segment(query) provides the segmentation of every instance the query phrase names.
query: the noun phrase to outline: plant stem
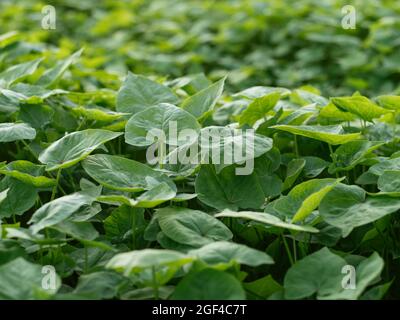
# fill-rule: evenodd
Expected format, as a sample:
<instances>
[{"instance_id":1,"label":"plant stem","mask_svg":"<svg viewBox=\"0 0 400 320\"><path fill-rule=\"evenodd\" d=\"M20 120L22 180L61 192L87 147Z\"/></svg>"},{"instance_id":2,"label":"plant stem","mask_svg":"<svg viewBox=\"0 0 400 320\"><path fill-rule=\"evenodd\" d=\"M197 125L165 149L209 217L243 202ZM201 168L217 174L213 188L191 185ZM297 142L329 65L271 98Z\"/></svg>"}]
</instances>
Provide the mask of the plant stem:
<instances>
[{"instance_id":1,"label":"plant stem","mask_svg":"<svg viewBox=\"0 0 400 320\"><path fill-rule=\"evenodd\" d=\"M62 171L61 167L59 170L58 168L56 180L56 184L53 188L51 199L50 201L53 201L55 198L57 191L57 189L58 187L61 174L61 169Z\"/></svg>"},{"instance_id":2,"label":"plant stem","mask_svg":"<svg viewBox=\"0 0 400 320\"><path fill-rule=\"evenodd\" d=\"M296 157L299 158L299 153L298 144L297 135L294 135L294 146Z\"/></svg>"},{"instance_id":3,"label":"plant stem","mask_svg":"<svg viewBox=\"0 0 400 320\"><path fill-rule=\"evenodd\" d=\"M132 230L131 228L132 232L132 250L135 250L136 244L135 238L136 226L136 216L134 215L132 219Z\"/></svg>"},{"instance_id":4,"label":"plant stem","mask_svg":"<svg viewBox=\"0 0 400 320\"><path fill-rule=\"evenodd\" d=\"M84 273L87 273L88 271L88 250L86 246L84 248Z\"/></svg>"},{"instance_id":5,"label":"plant stem","mask_svg":"<svg viewBox=\"0 0 400 320\"><path fill-rule=\"evenodd\" d=\"M334 152L332 147L331 144L328 143L329 150L330 152L330 156L333 162L335 169L336 167L336 157L334 156ZM339 178L339 175L337 171L335 172L336 178Z\"/></svg>"},{"instance_id":6,"label":"plant stem","mask_svg":"<svg viewBox=\"0 0 400 320\"><path fill-rule=\"evenodd\" d=\"M286 241L285 237L283 233L281 233L282 240L284 244L291 266L292 264L293 266L294 262L292 255L290 251L290 249Z\"/></svg>"},{"instance_id":7,"label":"plant stem","mask_svg":"<svg viewBox=\"0 0 400 320\"><path fill-rule=\"evenodd\" d=\"M34 159L37 159L37 156L28 144L23 140L21 140L24 145L31 154L33 155Z\"/></svg>"},{"instance_id":8,"label":"plant stem","mask_svg":"<svg viewBox=\"0 0 400 320\"><path fill-rule=\"evenodd\" d=\"M154 293L154 298L155 300L159 300L159 290L157 281L156 276L156 270L154 265L152 268L153 287Z\"/></svg>"}]
</instances>

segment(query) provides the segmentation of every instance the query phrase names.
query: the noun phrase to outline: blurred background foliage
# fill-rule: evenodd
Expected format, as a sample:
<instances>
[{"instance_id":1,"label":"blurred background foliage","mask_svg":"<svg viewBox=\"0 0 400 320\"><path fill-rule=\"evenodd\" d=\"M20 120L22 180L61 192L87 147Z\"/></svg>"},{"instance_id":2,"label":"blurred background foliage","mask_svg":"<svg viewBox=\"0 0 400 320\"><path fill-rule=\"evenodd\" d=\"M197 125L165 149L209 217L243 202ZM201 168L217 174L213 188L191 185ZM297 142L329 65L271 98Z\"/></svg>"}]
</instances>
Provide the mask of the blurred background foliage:
<instances>
[{"instance_id":1,"label":"blurred background foliage","mask_svg":"<svg viewBox=\"0 0 400 320\"><path fill-rule=\"evenodd\" d=\"M50 62L67 56L84 46L85 50L79 76L87 76L86 88L103 86L118 89L120 77L130 70L136 73L161 76L169 79L203 72L215 80L228 72L228 89L237 90L255 85L281 86L293 88L308 84L320 89L324 95L333 96L349 94L357 90L366 95L377 95L383 93L399 93L400 67L400 19L400 0L360 0L356 1L320 0L285 1L277 0L65 0L49 1L27 0L0 0L0 69L11 61L24 60L35 54L45 55ZM41 25L43 5L53 4L57 11L57 30L42 30ZM349 3L357 9L356 29L344 30L341 25L342 15L341 8Z\"/></svg>"}]
</instances>

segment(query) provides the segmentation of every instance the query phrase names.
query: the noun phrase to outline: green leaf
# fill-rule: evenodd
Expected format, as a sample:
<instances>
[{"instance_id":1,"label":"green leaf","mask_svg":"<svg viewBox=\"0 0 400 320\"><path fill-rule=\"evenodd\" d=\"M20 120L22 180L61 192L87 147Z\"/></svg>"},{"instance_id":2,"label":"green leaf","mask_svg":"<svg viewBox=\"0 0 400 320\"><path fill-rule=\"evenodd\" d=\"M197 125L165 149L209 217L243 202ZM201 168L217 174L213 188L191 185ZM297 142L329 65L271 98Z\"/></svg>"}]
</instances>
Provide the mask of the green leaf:
<instances>
[{"instance_id":1,"label":"green leaf","mask_svg":"<svg viewBox=\"0 0 400 320\"><path fill-rule=\"evenodd\" d=\"M79 280L77 285L72 294L91 299L99 300L102 299L111 299L117 296L118 292L123 286L127 284L127 279L121 275L115 272L107 271L101 271L92 273L89 274L85 274L79 277Z\"/></svg>"},{"instance_id":2,"label":"green leaf","mask_svg":"<svg viewBox=\"0 0 400 320\"><path fill-rule=\"evenodd\" d=\"M162 232L168 237L176 242L194 247L200 247L215 241L226 240L230 240L233 236L230 230L221 222L212 216L201 211L188 209L179 207L168 207L157 210L157 219Z\"/></svg>"},{"instance_id":3,"label":"green leaf","mask_svg":"<svg viewBox=\"0 0 400 320\"><path fill-rule=\"evenodd\" d=\"M38 66L43 59L44 58L41 58L34 60L23 63L10 67L4 71L0 73L0 87L7 87L29 75L33 74L36 70Z\"/></svg>"},{"instance_id":4,"label":"green leaf","mask_svg":"<svg viewBox=\"0 0 400 320\"><path fill-rule=\"evenodd\" d=\"M71 65L75 63L81 55L83 51L83 49L81 49L74 53L70 56L63 60L57 62L55 66L51 68L46 70L42 75L37 82L38 85L45 87L50 87L60 79L64 73L69 67Z\"/></svg>"},{"instance_id":5,"label":"green leaf","mask_svg":"<svg viewBox=\"0 0 400 320\"><path fill-rule=\"evenodd\" d=\"M0 191L8 190L7 194L7 198L3 200L0 204L0 217L8 218L14 215L21 215L34 206L35 203L38 196L37 188L10 177L5 177L0 183ZM20 200L23 199L23 201Z\"/></svg>"},{"instance_id":6,"label":"green leaf","mask_svg":"<svg viewBox=\"0 0 400 320\"><path fill-rule=\"evenodd\" d=\"M183 101L181 107L195 117L200 118L209 112L213 110L218 100L222 94L226 77L223 78L206 88L189 97Z\"/></svg>"},{"instance_id":7,"label":"green leaf","mask_svg":"<svg viewBox=\"0 0 400 320\"><path fill-rule=\"evenodd\" d=\"M104 221L104 227L106 236L110 239L117 242L121 242L126 239L137 237L136 232L142 228L144 228L145 221L144 218L144 209L138 208L133 208L124 205L112 211L111 215L108 216ZM135 234L131 234L133 230Z\"/></svg>"},{"instance_id":8,"label":"green leaf","mask_svg":"<svg viewBox=\"0 0 400 320\"><path fill-rule=\"evenodd\" d=\"M356 117L354 114L347 111L344 111L338 108L331 101L330 103L321 109L319 113L319 118L325 119L329 122L330 121L335 121L339 122L346 121L352 121L356 119Z\"/></svg>"},{"instance_id":9,"label":"green leaf","mask_svg":"<svg viewBox=\"0 0 400 320\"><path fill-rule=\"evenodd\" d=\"M307 178L314 178L323 172L326 167L328 167L329 164L330 163L318 157L308 156L300 158L306 161L305 165L303 169L304 176Z\"/></svg>"},{"instance_id":10,"label":"green leaf","mask_svg":"<svg viewBox=\"0 0 400 320\"><path fill-rule=\"evenodd\" d=\"M287 196L283 196L275 202L274 209L283 215L292 219L292 222L296 222L301 221L308 217L319 205L322 200L338 183L345 178L337 179L325 178L327 179L316 179L307 181L297 185L289 192Z\"/></svg>"},{"instance_id":11,"label":"green leaf","mask_svg":"<svg viewBox=\"0 0 400 320\"><path fill-rule=\"evenodd\" d=\"M251 296L247 298L249 299L266 299L274 293L282 290L282 286L277 282L275 281L271 275L267 275L269 276L266 276L251 282L247 282L243 283L243 285L246 290L250 295Z\"/></svg>"},{"instance_id":12,"label":"green leaf","mask_svg":"<svg viewBox=\"0 0 400 320\"><path fill-rule=\"evenodd\" d=\"M273 109L280 98L280 93L275 92L266 95L262 97L254 99L250 104L241 114L239 118L239 125L242 126L245 124L252 126L256 121L265 117L269 111Z\"/></svg>"},{"instance_id":13,"label":"green leaf","mask_svg":"<svg viewBox=\"0 0 400 320\"><path fill-rule=\"evenodd\" d=\"M250 220L262 223L276 227L290 230L308 232L313 233L317 233L320 231L312 226L304 225L300 225L289 223L283 221L277 217L268 213L262 212L243 211L239 212L234 212L230 210L225 210L219 213L214 216L219 218L224 217L239 218L241 219Z\"/></svg>"},{"instance_id":14,"label":"green leaf","mask_svg":"<svg viewBox=\"0 0 400 320\"><path fill-rule=\"evenodd\" d=\"M343 144L347 142L359 139L361 137L361 133L355 133L345 134L343 128L340 126L313 126L303 125L299 126L281 125L277 125L270 127L272 128L284 131L303 136L328 143L328 144L335 145Z\"/></svg>"},{"instance_id":15,"label":"green leaf","mask_svg":"<svg viewBox=\"0 0 400 320\"><path fill-rule=\"evenodd\" d=\"M116 138L123 134L99 129L86 129L88 130L79 131L71 133L58 140L53 143L39 155L39 161L47 165L45 170L50 171L71 167L87 157L92 152L106 142Z\"/></svg>"},{"instance_id":16,"label":"green leaf","mask_svg":"<svg viewBox=\"0 0 400 320\"><path fill-rule=\"evenodd\" d=\"M339 146L332 155L335 160L335 162L330 165L329 170L331 174L342 171L348 171L352 169L361 162L369 155L375 150L382 146L385 143L372 141L362 140L357 140L346 143Z\"/></svg>"},{"instance_id":17,"label":"green leaf","mask_svg":"<svg viewBox=\"0 0 400 320\"><path fill-rule=\"evenodd\" d=\"M284 191L290 188L295 182L304 168L306 161L303 159L294 159L289 162L287 170L286 179L285 179L283 184L282 191Z\"/></svg>"},{"instance_id":18,"label":"green leaf","mask_svg":"<svg viewBox=\"0 0 400 320\"><path fill-rule=\"evenodd\" d=\"M366 197L365 192L363 189L357 186L350 186L342 184L338 184L322 201L319 208L320 214L326 222L341 229L344 237L346 237L356 227L370 223L379 219L400 209L400 199L390 197L384 195L372 197Z\"/></svg>"},{"instance_id":19,"label":"green leaf","mask_svg":"<svg viewBox=\"0 0 400 320\"><path fill-rule=\"evenodd\" d=\"M220 269L221 268L225 269L233 263L242 264L255 267L264 264L273 264L274 262L270 256L263 252L248 247L244 245L223 241L218 241L206 245L198 249L189 251L188 254L195 256L209 265Z\"/></svg>"},{"instance_id":20,"label":"green leaf","mask_svg":"<svg viewBox=\"0 0 400 320\"><path fill-rule=\"evenodd\" d=\"M0 299L5 300L23 300L50 299L53 294L55 294L60 286L60 280L56 274L55 288L46 290L42 286L42 281L46 275L42 273L42 266L31 263L22 258L18 258L0 266Z\"/></svg>"},{"instance_id":21,"label":"green leaf","mask_svg":"<svg viewBox=\"0 0 400 320\"><path fill-rule=\"evenodd\" d=\"M373 119L378 118L385 114L391 112L386 109L380 107L375 104L367 98L359 95L348 97L343 97L331 98L331 100L338 108L352 113L364 120L368 121L372 121Z\"/></svg>"},{"instance_id":22,"label":"green leaf","mask_svg":"<svg viewBox=\"0 0 400 320\"><path fill-rule=\"evenodd\" d=\"M319 300L320 299L340 291L342 289L341 284L344 276L341 271L342 269L347 263L344 259L330 252L326 247L309 255L294 264L287 272L284 279L284 293L285 299L301 299L309 297L315 294Z\"/></svg>"},{"instance_id":23,"label":"green leaf","mask_svg":"<svg viewBox=\"0 0 400 320\"><path fill-rule=\"evenodd\" d=\"M88 222L79 222L67 221L63 221L59 223L50 227L60 232L68 235L75 239L80 240L93 240L97 238L99 234L92 224Z\"/></svg>"},{"instance_id":24,"label":"green leaf","mask_svg":"<svg viewBox=\"0 0 400 320\"><path fill-rule=\"evenodd\" d=\"M116 255L107 263L106 268L115 270L122 273L126 276L143 271L143 270L154 267L160 267L165 266L174 268L182 266L193 261L193 257L181 253L176 251L157 249L145 249L121 253Z\"/></svg>"},{"instance_id":25,"label":"green leaf","mask_svg":"<svg viewBox=\"0 0 400 320\"><path fill-rule=\"evenodd\" d=\"M169 88L142 76L134 74L129 72L123 84L118 93L117 100L116 109L118 112L135 114L149 107L162 103L166 103L175 104L179 102L178 98Z\"/></svg>"},{"instance_id":26,"label":"green leaf","mask_svg":"<svg viewBox=\"0 0 400 320\"><path fill-rule=\"evenodd\" d=\"M249 99L256 99L268 95L272 93L278 93L283 97L289 95L291 91L289 89L278 87L255 86L254 86L239 92L233 95L235 97L243 97Z\"/></svg>"},{"instance_id":27,"label":"green leaf","mask_svg":"<svg viewBox=\"0 0 400 320\"><path fill-rule=\"evenodd\" d=\"M5 175L16 179L26 184L31 185L37 188L47 188L56 185L56 180L41 175L44 173L44 166L35 164L28 161L22 160L18 160L8 164L5 168L0 168L0 173Z\"/></svg>"},{"instance_id":28,"label":"green leaf","mask_svg":"<svg viewBox=\"0 0 400 320\"><path fill-rule=\"evenodd\" d=\"M197 134L200 130L200 126L195 118L189 113L173 105L165 103L150 107L133 115L126 124L125 133L125 139L126 143L136 146L148 146L154 143L157 139L161 142L176 146L190 142L188 138L192 141L197 138ZM188 129L193 130L194 136L188 136L182 134L182 131ZM170 129L171 123L176 125L176 129Z\"/></svg>"},{"instance_id":29,"label":"green leaf","mask_svg":"<svg viewBox=\"0 0 400 320\"><path fill-rule=\"evenodd\" d=\"M366 288L378 279L382 271L384 266L384 262L377 252L375 252L369 257L362 261L357 267L355 271L356 275L356 285L354 289L343 289L339 292L323 297L323 299L332 300L344 300L342 299L351 300L355 300L359 298Z\"/></svg>"},{"instance_id":30,"label":"green leaf","mask_svg":"<svg viewBox=\"0 0 400 320\"><path fill-rule=\"evenodd\" d=\"M210 163L215 164L217 173L219 173L225 167L235 163L242 163L248 160L254 161L254 159L264 154L273 148L273 140L264 136L256 134L252 131L234 129L227 127L210 126L202 129L199 138L199 143L202 163Z\"/></svg>"},{"instance_id":31,"label":"green leaf","mask_svg":"<svg viewBox=\"0 0 400 320\"><path fill-rule=\"evenodd\" d=\"M379 190L383 192L400 192L400 171L390 171L388 170L383 172L383 173L378 179L377 185Z\"/></svg>"},{"instance_id":32,"label":"green leaf","mask_svg":"<svg viewBox=\"0 0 400 320\"><path fill-rule=\"evenodd\" d=\"M250 175L236 175L236 169L234 165L224 168L218 175L212 165L203 165L200 170L195 182L195 191L198 195L198 199L202 202L210 206L220 210L227 208L234 210L241 208L248 208L257 209L261 207L265 198L263 189L259 182L255 173L254 172Z\"/></svg>"},{"instance_id":33,"label":"green leaf","mask_svg":"<svg viewBox=\"0 0 400 320\"><path fill-rule=\"evenodd\" d=\"M172 190L176 190L174 183L165 175L153 169L146 165L136 161L117 156L101 154L97 154L88 157L82 164L87 174L99 183L111 189L123 191L133 192L153 189L162 183L166 183Z\"/></svg>"},{"instance_id":34,"label":"green leaf","mask_svg":"<svg viewBox=\"0 0 400 320\"><path fill-rule=\"evenodd\" d=\"M388 95L381 95L383 96L378 96L376 99L379 105L380 105L384 108L392 110L396 110L396 111L400 109L400 96Z\"/></svg>"},{"instance_id":35,"label":"green leaf","mask_svg":"<svg viewBox=\"0 0 400 320\"><path fill-rule=\"evenodd\" d=\"M47 203L37 210L34 213L28 223L33 225L30 228L35 235L37 233L43 229L48 227L53 226L65 220L70 217L83 206L91 205L95 198L87 193L77 192L70 195L64 196L52 201Z\"/></svg>"},{"instance_id":36,"label":"green leaf","mask_svg":"<svg viewBox=\"0 0 400 320\"><path fill-rule=\"evenodd\" d=\"M26 140L24 139L30 140L34 139L36 136L36 130L29 125L30 124L22 123L0 123L0 143L3 142L10 142L20 140Z\"/></svg>"},{"instance_id":37,"label":"green leaf","mask_svg":"<svg viewBox=\"0 0 400 320\"><path fill-rule=\"evenodd\" d=\"M178 284L171 298L174 300L245 300L245 293L239 281L231 275L222 271L211 269L205 269L198 272L189 274Z\"/></svg>"}]
</instances>

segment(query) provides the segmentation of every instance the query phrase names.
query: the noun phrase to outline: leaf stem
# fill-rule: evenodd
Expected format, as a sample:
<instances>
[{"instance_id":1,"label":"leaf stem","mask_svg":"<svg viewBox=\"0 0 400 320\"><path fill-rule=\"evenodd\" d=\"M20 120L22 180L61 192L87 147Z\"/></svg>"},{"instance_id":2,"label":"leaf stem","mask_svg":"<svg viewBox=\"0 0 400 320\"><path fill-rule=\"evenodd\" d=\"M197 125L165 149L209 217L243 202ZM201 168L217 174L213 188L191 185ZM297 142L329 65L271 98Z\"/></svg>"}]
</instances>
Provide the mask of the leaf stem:
<instances>
[{"instance_id":1,"label":"leaf stem","mask_svg":"<svg viewBox=\"0 0 400 320\"><path fill-rule=\"evenodd\" d=\"M152 275L154 295L155 300L159 300L159 290L157 281L156 276L156 270L154 265L152 268Z\"/></svg>"},{"instance_id":2,"label":"leaf stem","mask_svg":"<svg viewBox=\"0 0 400 320\"><path fill-rule=\"evenodd\" d=\"M285 234L281 233L282 240L284 244L291 266L292 265L294 264L294 261L288 245L284 235Z\"/></svg>"},{"instance_id":3,"label":"leaf stem","mask_svg":"<svg viewBox=\"0 0 400 320\"><path fill-rule=\"evenodd\" d=\"M57 190L59 183L60 178L62 169L60 167L57 172L56 180L56 184L53 188L51 199L50 201L53 201L55 198L57 191Z\"/></svg>"},{"instance_id":4,"label":"leaf stem","mask_svg":"<svg viewBox=\"0 0 400 320\"><path fill-rule=\"evenodd\" d=\"M294 146L296 157L298 158L300 157L299 153L298 144L297 136L295 133L294 138Z\"/></svg>"}]
</instances>

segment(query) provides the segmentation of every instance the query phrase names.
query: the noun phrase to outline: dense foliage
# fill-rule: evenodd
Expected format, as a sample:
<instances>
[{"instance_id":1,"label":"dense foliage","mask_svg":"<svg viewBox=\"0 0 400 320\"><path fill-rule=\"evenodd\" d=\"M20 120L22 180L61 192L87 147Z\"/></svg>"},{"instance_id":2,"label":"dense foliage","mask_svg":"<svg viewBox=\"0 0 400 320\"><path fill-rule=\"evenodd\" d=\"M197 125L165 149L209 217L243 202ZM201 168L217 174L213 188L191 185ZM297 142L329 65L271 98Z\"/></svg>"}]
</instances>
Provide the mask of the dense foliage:
<instances>
[{"instance_id":1,"label":"dense foliage","mask_svg":"<svg viewBox=\"0 0 400 320\"><path fill-rule=\"evenodd\" d=\"M289 12L282 1L55 1L58 17L56 30L40 30L40 1L2 1L0 15L0 167L0 299L373 299L399 299L400 164L399 127L400 96L396 95L399 66L396 50L400 44L395 42L398 21L391 19L400 11L400 4L394 1L361 1L359 8L359 28L345 31L340 26L342 0L297 1ZM243 144L254 154L254 170L245 176L236 173L249 158L242 154L231 163L215 163L204 158L200 164L168 163L178 153L185 154L196 141L205 150L221 154L254 137L254 145ZM145 136L153 129L165 130L172 121L177 121L179 129L194 132L191 142L168 135L165 144L179 149L161 148L160 140L148 141ZM206 132L222 139L209 146L199 137ZM148 163L147 151L155 145L159 163ZM356 272L355 287L346 288L349 272ZM52 267L57 275L51 282Z\"/></svg>"}]
</instances>

